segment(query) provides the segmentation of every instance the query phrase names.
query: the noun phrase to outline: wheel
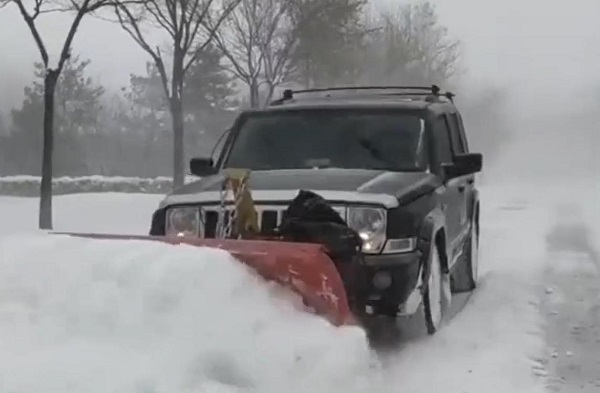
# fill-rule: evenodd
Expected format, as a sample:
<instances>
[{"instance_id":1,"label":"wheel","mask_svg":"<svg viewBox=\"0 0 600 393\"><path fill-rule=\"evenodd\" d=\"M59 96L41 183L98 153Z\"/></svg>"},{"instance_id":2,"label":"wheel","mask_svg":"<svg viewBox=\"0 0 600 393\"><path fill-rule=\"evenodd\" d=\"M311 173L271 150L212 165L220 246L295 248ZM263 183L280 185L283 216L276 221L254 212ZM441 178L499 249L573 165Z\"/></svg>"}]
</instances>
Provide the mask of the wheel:
<instances>
[{"instance_id":1,"label":"wheel","mask_svg":"<svg viewBox=\"0 0 600 393\"><path fill-rule=\"evenodd\" d=\"M452 292L469 292L474 290L477 285L479 270L479 234L478 221L475 219L473 223L469 237L465 243L463 250L463 254L454 274L453 275Z\"/></svg>"},{"instance_id":2,"label":"wheel","mask_svg":"<svg viewBox=\"0 0 600 393\"><path fill-rule=\"evenodd\" d=\"M439 330L443 321L446 299L449 292L449 285L445 279L442 269L440 254L437 246L434 246L430 258L430 273L427 288L423 295L423 309L425 322L428 334L432 335Z\"/></svg>"}]
</instances>

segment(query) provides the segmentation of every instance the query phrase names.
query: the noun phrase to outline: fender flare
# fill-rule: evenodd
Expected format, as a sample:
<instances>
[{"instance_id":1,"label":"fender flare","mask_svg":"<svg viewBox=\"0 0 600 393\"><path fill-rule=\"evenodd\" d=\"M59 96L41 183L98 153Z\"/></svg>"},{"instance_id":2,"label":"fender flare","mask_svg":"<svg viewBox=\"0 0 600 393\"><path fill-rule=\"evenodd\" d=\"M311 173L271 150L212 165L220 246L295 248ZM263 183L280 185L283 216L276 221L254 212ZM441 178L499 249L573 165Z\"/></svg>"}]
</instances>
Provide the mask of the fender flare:
<instances>
[{"instance_id":1,"label":"fender flare","mask_svg":"<svg viewBox=\"0 0 600 393\"><path fill-rule=\"evenodd\" d=\"M150 228L149 233L150 236L165 236L166 232L166 213L167 207L160 207L156 209L152 215Z\"/></svg>"},{"instance_id":2,"label":"fender flare","mask_svg":"<svg viewBox=\"0 0 600 393\"><path fill-rule=\"evenodd\" d=\"M430 256L434 249L434 246L438 246L441 253L440 257L442 264L442 272L445 274L449 273L449 267L447 256L448 254L445 227L445 216L439 207L430 212L424 219L419 234L417 242L417 249L422 256L421 260L422 278L423 285L421 287L422 293L426 288L430 272Z\"/></svg>"}]
</instances>

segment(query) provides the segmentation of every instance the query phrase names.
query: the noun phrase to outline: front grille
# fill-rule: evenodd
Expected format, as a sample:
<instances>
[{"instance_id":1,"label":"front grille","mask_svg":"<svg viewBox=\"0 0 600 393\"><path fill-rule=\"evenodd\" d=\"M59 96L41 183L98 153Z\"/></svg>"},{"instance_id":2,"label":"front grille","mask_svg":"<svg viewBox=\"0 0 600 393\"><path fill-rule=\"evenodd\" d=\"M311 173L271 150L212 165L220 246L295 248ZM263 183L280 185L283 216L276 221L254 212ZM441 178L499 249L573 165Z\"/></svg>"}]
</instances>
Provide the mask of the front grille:
<instances>
[{"instance_id":1,"label":"front grille","mask_svg":"<svg viewBox=\"0 0 600 393\"><path fill-rule=\"evenodd\" d=\"M272 205L267 206L263 205L255 205L255 208L258 214L258 223L262 234L267 235L272 234L275 229L280 225L284 217L287 206L283 205L280 206ZM220 206L202 206L201 209L202 221L204 225L204 238L214 238L216 234L216 229L218 221ZM346 219L346 209L342 206L334 206L333 208L339 213L344 220ZM224 219L226 224L228 222L232 209L232 205L227 206Z\"/></svg>"}]
</instances>

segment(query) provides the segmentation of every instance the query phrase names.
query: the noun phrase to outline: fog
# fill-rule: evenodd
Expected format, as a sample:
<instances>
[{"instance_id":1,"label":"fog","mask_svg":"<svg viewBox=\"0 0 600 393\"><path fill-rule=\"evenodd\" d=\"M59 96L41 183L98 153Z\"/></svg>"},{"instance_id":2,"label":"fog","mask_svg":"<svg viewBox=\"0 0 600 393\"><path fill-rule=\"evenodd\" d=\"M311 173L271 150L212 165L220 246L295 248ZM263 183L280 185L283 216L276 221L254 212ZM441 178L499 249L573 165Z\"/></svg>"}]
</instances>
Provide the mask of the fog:
<instances>
[{"instance_id":1,"label":"fog","mask_svg":"<svg viewBox=\"0 0 600 393\"><path fill-rule=\"evenodd\" d=\"M316 319L299 316L274 303L250 280L212 254L190 248L114 241L88 242L26 233L37 226L39 179L21 175L38 175L41 167L42 107L41 92L24 105L25 90L34 81L34 62L41 59L30 33L13 4L0 9L0 218L0 333L2 385L15 392L73 390L74 385L88 391L188 391L197 382L215 383L225 391L246 391L238 386L289 386L311 391L350 391L346 386L365 373L382 379L387 387L376 391L518 393L547 392L543 385L552 382L562 392L598 392L600 242L600 153L600 0L435 0L441 23L461 44L460 69L450 83L464 119L471 150L484 153L484 168L476 180L482 208L476 216L481 235L481 274L475 291L453 295L453 317L433 338L417 340L382 357L383 373L365 364L366 339L341 335ZM54 160L56 228L60 231L147 234L153 212L172 184L172 130L162 92L146 73L147 54L118 26L86 16L74 40L73 52L92 61L84 74L106 89L103 100L94 101L82 123L70 112L58 105ZM206 155L235 112L225 105L214 110L202 83L188 104L197 108L186 128L185 157ZM43 35L54 65L72 16L41 15ZM445 212L441 219L465 218L462 233L474 235L472 223L454 203L471 203L468 191L463 198L441 198L435 206ZM130 74L142 75L142 99L124 99L121 89L130 86ZM406 53L385 60L360 52L361 65L385 68ZM473 249L454 248L458 236L450 243L457 258L444 258L472 265ZM333 74L344 65L325 44L320 55L334 57ZM371 0L374 7L393 6L406 0ZM403 220L430 203L416 202L410 214L397 214ZM394 78L406 71L405 63L391 72ZM220 121L205 121L216 111ZM384 79L374 71L371 80ZM76 105L85 100L73 95Z\"/></svg>"},{"instance_id":2,"label":"fog","mask_svg":"<svg viewBox=\"0 0 600 393\"><path fill-rule=\"evenodd\" d=\"M551 177L557 174L570 175L574 170L594 175L600 167L595 149L598 145L597 128L598 107L600 103L600 24L596 23L600 10L600 3L596 0L575 0L567 3L536 0L520 1L436 0L442 24L448 27L451 34L462 41L462 65L457 102L468 99L470 93L492 85L507 91L509 103L506 115L512 125L510 144L500 160L486 171L496 170L514 177L514 171L519 170L521 177L529 175ZM97 19L87 18L78 32L74 44L74 51L92 60L90 71L108 89L116 90L126 85L130 73L143 71L147 55L119 28ZM38 60L39 56L29 33L15 7L10 6L0 11L0 107L6 113L10 108L20 104L23 97L23 87L32 80L32 62ZM68 25L62 17L44 18L43 30L52 54L57 54ZM380 0L380 5L393 4L395 0ZM482 130L468 130L474 134Z\"/></svg>"}]
</instances>

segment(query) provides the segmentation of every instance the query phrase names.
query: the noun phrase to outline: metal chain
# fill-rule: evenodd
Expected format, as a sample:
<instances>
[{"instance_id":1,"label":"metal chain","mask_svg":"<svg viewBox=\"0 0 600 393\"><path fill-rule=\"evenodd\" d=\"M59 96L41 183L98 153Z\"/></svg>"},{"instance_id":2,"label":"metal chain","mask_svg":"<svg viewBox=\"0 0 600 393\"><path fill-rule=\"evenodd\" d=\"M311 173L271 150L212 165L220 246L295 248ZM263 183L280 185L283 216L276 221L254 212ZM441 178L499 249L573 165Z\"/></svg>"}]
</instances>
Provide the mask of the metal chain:
<instances>
[{"instance_id":1,"label":"metal chain","mask_svg":"<svg viewBox=\"0 0 600 393\"><path fill-rule=\"evenodd\" d=\"M220 207L218 215L218 221L217 221L215 237L222 239L226 237L224 231L224 221L226 210L226 206L225 202L226 196L228 189L228 180L226 177L221 184L220 197Z\"/></svg>"},{"instance_id":2,"label":"metal chain","mask_svg":"<svg viewBox=\"0 0 600 393\"><path fill-rule=\"evenodd\" d=\"M218 218L216 234L218 238L230 238L235 221L237 217L237 212L242 200L242 198L247 187L248 177L243 177L240 182L240 185L236 193L234 191L234 205L229 214L229 219L225 223L225 216L227 213L226 200L226 196L230 189L233 193L233 188L231 183L231 179L227 178L223 181L220 194L220 210ZM235 235L239 238L241 235L239 233Z\"/></svg>"},{"instance_id":3,"label":"metal chain","mask_svg":"<svg viewBox=\"0 0 600 393\"><path fill-rule=\"evenodd\" d=\"M240 180L240 185L235 196L235 205L233 213L234 218L237 218L237 213L241 204L244 193L245 192L248 178L246 177L245 177ZM237 237L240 238L242 234L238 232Z\"/></svg>"},{"instance_id":4,"label":"metal chain","mask_svg":"<svg viewBox=\"0 0 600 393\"><path fill-rule=\"evenodd\" d=\"M224 230L224 237L226 238L230 238L231 236L232 228L232 224L235 218L234 216L235 214L235 208L229 211L229 215ZM231 180L227 178L228 192L229 190L233 191L233 188L231 184ZM228 211L223 209L223 213L224 217L226 215ZM235 199L235 194L234 197Z\"/></svg>"}]
</instances>

